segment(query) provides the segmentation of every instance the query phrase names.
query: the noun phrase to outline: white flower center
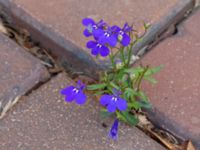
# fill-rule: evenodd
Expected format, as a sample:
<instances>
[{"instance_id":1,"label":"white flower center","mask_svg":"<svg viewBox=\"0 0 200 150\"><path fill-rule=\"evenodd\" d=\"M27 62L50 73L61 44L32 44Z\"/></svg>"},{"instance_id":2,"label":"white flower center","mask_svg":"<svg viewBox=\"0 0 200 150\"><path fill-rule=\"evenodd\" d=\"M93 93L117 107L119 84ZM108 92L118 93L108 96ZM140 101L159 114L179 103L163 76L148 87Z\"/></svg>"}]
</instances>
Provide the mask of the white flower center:
<instances>
[{"instance_id":1,"label":"white flower center","mask_svg":"<svg viewBox=\"0 0 200 150\"><path fill-rule=\"evenodd\" d=\"M112 97L112 101L115 101L116 103L117 99L116 97Z\"/></svg>"},{"instance_id":2,"label":"white flower center","mask_svg":"<svg viewBox=\"0 0 200 150\"><path fill-rule=\"evenodd\" d=\"M105 32L104 34L107 38L111 35L109 33Z\"/></svg>"},{"instance_id":3,"label":"white flower center","mask_svg":"<svg viewBox=\"0 0 200 150\"><path fill-rule=\"evenodd\" d=\"M121 35L125 34L124 33L124 32L120 30L119 33Z\"/></svg>"},{"instance_id":4,"label":"white flower center","mask_svg":"<svg viewBox=\"0 0 200 150\"><path fill-rule=\"evenodd\" d=\"M77 88L73 88L75 89L71 90L77 94L79 91Z\"/></svg>"},{"instance_id":5,"label":"white flower center","mask_svg":"<svg viewBox=\"0 0 200 150\"><path fill-rule=\"evenodd\" d=\"M91 26L95 29L97 29L97 26L95 25Z\"/></svg>"},{"instance_id":6,"label":"white flower center","mask_svg":"<svg viewBox=\"0 0 200 150\"><path fill-rule=\"evenodd\" d=\"M102 45L98 43L96 46L96 47L101 48L102 46Z\"/></svg>"}]
</instances>

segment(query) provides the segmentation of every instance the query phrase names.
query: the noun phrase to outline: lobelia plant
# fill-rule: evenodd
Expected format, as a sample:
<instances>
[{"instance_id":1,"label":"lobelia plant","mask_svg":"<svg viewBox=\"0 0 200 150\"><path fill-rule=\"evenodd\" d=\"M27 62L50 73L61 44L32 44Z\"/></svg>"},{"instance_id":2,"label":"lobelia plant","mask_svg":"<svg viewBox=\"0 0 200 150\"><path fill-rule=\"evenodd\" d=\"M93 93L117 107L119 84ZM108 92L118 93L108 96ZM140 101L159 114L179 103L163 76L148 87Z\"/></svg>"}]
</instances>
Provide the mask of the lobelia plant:
<instances>
[{"instance_id":1,"label":"lobelia plant","mask_svg":"<svg viewBox=\"0 0 200 150\"><path fill-rule=\"evenodd\" d=\"M99 80L97 84L85 85L80 81L78 81L77 86L69 86L61 90L61 94L66 96L65 97L66 102L71 102L74 100L77 104L82 105L86 102L87 97L84 93L84 89L85 90L93 91L94 95L100 95L100 103L103 107L101 110L101 117L115 116L116 118L109 132L108 136L113 139L117 139L118 135L118 128L119 120L132 125L137 125L138 121L136 114L143 108L151 108L150 104L147 97L141 89L140 86L143 79L147 80L153 83L156 83L155 79L150 76L160 70L160 67L151 68L148 66L143 66L135 67L131 66L132 52L133 47L135 43L136 43L143 38L139 37L132 27L125 23L122 29L116 25L110 26L102 20L96 23L93 19L89 18L83 18L82 23L85 27L83 34L87 37L92 37L93 39L87 42L86 47L91 50L91 54L97 58L102 57L109 57L111 64L109 69L101 72ZM149 27L145 24L144 24L145 32Z\"/></svg>"}]
</instances>

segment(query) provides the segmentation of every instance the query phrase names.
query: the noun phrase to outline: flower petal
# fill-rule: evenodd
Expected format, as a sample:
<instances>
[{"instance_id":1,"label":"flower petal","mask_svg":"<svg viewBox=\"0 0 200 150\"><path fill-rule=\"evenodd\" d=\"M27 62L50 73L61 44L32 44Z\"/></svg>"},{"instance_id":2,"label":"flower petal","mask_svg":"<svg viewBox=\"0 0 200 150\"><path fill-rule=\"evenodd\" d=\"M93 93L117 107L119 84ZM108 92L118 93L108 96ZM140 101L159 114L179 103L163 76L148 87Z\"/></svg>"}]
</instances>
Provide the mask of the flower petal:
<instances>
[{"instance_id":1,"label":"flower petal","mask_svg":"<svg viewBox=\"0 0 200 150\"><path fill-rule=\"evenodd\" d=\"M105 106L110 103L110 102L112 98L112 96L106 94L102 96L101 95L100 101L101 105Z\"/></svg>"},{"instance_id":2,"label":"flower petal","mask_svg":"<svg viewBox=\"0 0 200 150\"><path fill-rule=\"evenodd\" d=\"M100 37L104 34L104 31L101 29L93 29L93 33L92 33L94 37L98 39Z\"/></svg>"},{"instance_id":3,"label":"flower petal","mask_svg":"<svg viewBox=\"0 0 200 150\"><path fill-rule=\"evenodd\" d=\"M122 111L126 110L127 106L127 104L126 100L123 99L119 97L117 101L116 102L117 108L121 111Z\"/></svg>"},{"instance_id":4,"label":"flower petal","mask_svg":"<svg viewBox=\"0 0 200 150\"><path fill-rule=\"evenodd\" d=\"M99 50L101 56L104 57L108 56L110 51L111 50L107 49L109 48L103 45L102 46Z\"/></svg>"},{"instance_id":5,"label":"flower petal","mask_svg":"<svg viewBox=\"0 0 200 150\"><path fill-rule=\"evenodd\" d=\"M83 33L86 37L88 37L92 35L88 30L89 29L85 29Z\"/></svg>"},{"instance_id":6,"label":"flower petal","mask_svg":"<svg viewBox=\"0 0 200 150\"><path fill-rule=\"evenodd\" d=\"M96 47L97 43L98 42L92 41L88 41L86 45L88 49L89 47L90 49Z\"/></svg>"},{"instance_id":7,"label":"flower petal","mask_svg":"<svg viewBox=\"0 0 200 150\"><path fill-rule=\"evenodd\" d=\"M115 25L111 27L111 30L115 32L119 32L121 30L120 27L119 27Z\"/></svg>"},{"instance_id":8,"label":"flower petal","mask_svg":"<svg viewBox=\"0 0 200 150\"><path fill-rule=\"evenodd\" d=\"M85 103L87 98L85 94L81 91L80 92L76 94L75 99L77 104L82 105Z\"/></svg>"},{"instance_id":9,"label":"flower petal","mask_svg":"<svg viewBox=\"0 0 200 150\"><path fill-rule=\"evenodd\" d=\"M103 35L99 37L98 42L103 45L107 43L107 38Z\"/></svg>"},{"instance_id":10,"label":"flower petal","mask_svg":"<svg viewBox=\"0 0 200 150\"><path fill-rule=\"evenodd\" d=\"M99 53L99 48L95 47L91 50L91 54L97 56Z\"/></svg>"},{"instance_id":11,"label":"flower petal","mask_svg":"<svg viewBox=\"0 0 200 150\"><path fill-rule=\"evenodd\" d=\"M117 43L117 39L116 36L111 36L107 39L107 43L108 42L110 46L115 47Z\"/></svg>"},{"instance_id":12,"label":"flower petal","mask_svg":"<svg viewBox=\"0 0 200 150\"><path fill-rule=\"evenodd\" d=\"M108 112L112 113L115 112L116 108L116 103L113 101L112 101L108 104L107 108Z\"/></svg>"},{"instance_id":13,"label":"flower petal","mask_svg":"<svg viewBox=\"0 0 200 150\"><path fill-rule=\"evenodd\" d=\"M69 86L65 88L60 91L61 94L63 95L67 95L72 92L72 90L76 87L72 86Z\"/></svg>"},{"instance_id":14,"label":"flower petal","mask_svg":"<svg viewBox=\"0 0 200 150\"><path fill-rule=\"evenodd\" d=\"M130 37L126 34L124 32L123 37L121 43L124 47L125 46L129 45L130 41Z\"/></svg>"},{"instance_id":15,"label":"flower petal","mask_svg":"<svg viewBox=\"0 0 200 150\"><path fill-rule=\"evenodd\" d=\"M91 25L95 24L94 20L90 18L85 18L82 20L82 24L85 26L89 26L87 25L93 24Z\"/></svg>"},{"instance_id":16,"label":"flower petal","mask_svg":"<svg viewBox=\"0 0 200 150\"><path fill-rule=\"evenodd\" d=\"M118 127L119 123L118 119L115 119L115 120L109 132L108 136L114 140L116 140L118 136Z\"/></svg>"}]
</instances>

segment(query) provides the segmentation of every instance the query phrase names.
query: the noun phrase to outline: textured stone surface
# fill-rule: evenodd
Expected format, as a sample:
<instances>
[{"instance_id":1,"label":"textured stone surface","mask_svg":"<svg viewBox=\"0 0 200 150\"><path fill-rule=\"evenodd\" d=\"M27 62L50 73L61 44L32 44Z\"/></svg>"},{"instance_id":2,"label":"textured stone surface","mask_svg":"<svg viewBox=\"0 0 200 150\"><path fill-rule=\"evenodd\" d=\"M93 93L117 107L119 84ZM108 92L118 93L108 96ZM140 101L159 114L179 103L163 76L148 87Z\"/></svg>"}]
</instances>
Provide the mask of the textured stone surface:
<instances>
[{"instance_id":1,"label":"textured stone surface","mask_svg":"<svg viewBox=\"0 0 200 150\"><path fill-rule=\"evenodd\" d=\"M141 61L144 64L149 64L152 66L164 65L163 69L155 76L159 83L154 86L145 83L143 87L147 92L150 98L150 101L162 112L171 119L177 123L177 129L183 127L184 129L185 138L192 138L196 142L200 149L200 97L200 36L199 32L200 16L200 11L197 11L182 24L178 29L178 34L173 37L168 39L161 43L157 46L144 57ZM189 134L193 135L185 136Z\"/></svg>"},{"instance_id":2,"label":"textured stone surface","mask_svg":"<svg viewBox=\"0 0 200 150\"><path fill-rule=\"evenodd\" d=\"M120 129L118 142L107 139L107 133L111 124L108 124L109 128L105 128L101 126L102 121L99 117L99 104L93 100L89 100L85 106L79 106L74 103L69 104L64 102L63 97L59 93L60 89L73 83L65 74L60 74L49 82L30 94L29 96L22 99L23 103L18 104L14 110L9 113L0 123L0 150L21 150L32 149L36 150L51 149L57 149L62 150L66 149L75 150L110 150L114 149L119 150L161 150L165 149L148 137L142 132L136 128L131 128L128 126L121 124L119 127Z\"/></svg>"},{"instance_id":3,"label":"textured stone surface","mask_svg":"<svg viewBox=\"0 0 200 150\"><path fill-rule=\"evenodd\" d=\"M22 8L29 14L42 23L56 32L60 35L65 37L68 40L77 45L82 45L80 46L85 47L86 38L82 34L84 28L81 24L82 19L85 17L91 17L98 20L103 19L108 23L112 25L116 24L122 26L127 21L131 24L133 24L138 27L141 27L143 21L153 23L158 20L161 16L165 15L169 9L175 5L179 0L165 0L167 1L159 0L139 0L135 1L129 0L121 1L123 0L107 0L106 2L103 0L95 0L97 1L89 0L83 0L79 1L69 0L62 0L58 1L52 0L42 0L44 1L36 0L32 1L32 0L13 0L18 6ZM140 11L144 9L146 11ZM40 5L37 4L40 3Z\"/></svg>"},{"instance_id":4,"label":"textured stone surface","mask_svg":"<svg viewBox=\"0 0 200 150\"><path fill-rule=\"evenodd\" d=\"M5 36L0 33L0 53L1 51L0 60L0 112L0 119L4 114L7 106L8 108L11 107L12 103L15 99L16 98L24 94L29 90L39 83L39 82L44 81L50 76L44 66L41 65L39 60L36 59L25 51L25 50L21 48L15 43Z\"/></svg>"},{"instance_id":5,"label":"textured stone surface","mask_svg":"<svg viewBox=\"0 0 200 150\"><path fill-rule=\"evenodd\" d=\"M54 55L58 58L57 61L63 65L66 69L72 71L70 72L82 71L91 77L91 72L95 73L102 65L98 65L89 54L89 50L84 47L87 40L82 34L84 28L81 24L81 20L85 17L91 17L97 20L102 19L112 25L116 24L121 25L126 22L133 24L136 29L141 30L143 21L153 24L157 23L151 30L143 42L135 47L137 51L150 43L169 27L170 23L174 24L178 20L183 17L186 11L192 7L193 0L134 0L136 1L128 0L107 0L106 2L102 0L83 0L79 1L69 0L61 0L57 1L53 0L45 0L41 1L37 0L0 0L0 3L5 6L6 10L10 13L11 19L14 23L26 28L30 31L37 41L41 41L42 45L51 50Z\"/></svg>"}]
</instances>

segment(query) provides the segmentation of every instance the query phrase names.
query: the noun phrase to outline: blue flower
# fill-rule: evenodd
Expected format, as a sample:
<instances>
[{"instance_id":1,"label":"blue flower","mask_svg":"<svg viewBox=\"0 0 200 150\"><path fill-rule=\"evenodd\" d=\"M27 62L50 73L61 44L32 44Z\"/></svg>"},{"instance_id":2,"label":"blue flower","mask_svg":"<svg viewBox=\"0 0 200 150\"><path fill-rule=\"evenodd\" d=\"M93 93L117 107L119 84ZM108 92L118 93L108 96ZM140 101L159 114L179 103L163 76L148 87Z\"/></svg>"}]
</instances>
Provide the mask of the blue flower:
<instances>
[{"instance_id":1,"label":"blue flower","mask_svg":"<svg viewBox=\"0 0 200 150\"><path fill-rule=\"evenodd\" d=\"M126 110L127 106L127 104L126 100L125 100L120 97L119 96L119 92L117 93L118 92L114 92L113 91L114 95L110 95L106 94L101 96L100 101L100 102L102 105L107 107L108 112L111 112L112 113L116 111L117 108L119 110L122 111Z\"/></svg>"},{"instance_id":2,"label":"blue flower","mask_svg":"<svg viewBox=\"0 0 200 150\"><path fill-rule=\"evenodd\" d=\"M76 102L76 103L81 105L85 103L87 98L85 94L83 92L84 87L85 89L85 85L79 80L77 84L77 86L69 86L61 90L61 94L64 95L65 95L65 101L68 102L72 102L74 99Z\"/></svg>"},{"instance_id":3,"label":"blue flower","mask_svg":"<svg viewBox=\"0 0 200 150\"><path fill-rule=\"evenodd\" d=\"M126 34L132 31L132 27L131 27L126 23L125 23L123 28L121 29L120 27L116 26L112 26L112 29L115 33L116 38L118 39L123 46L125 46L129 45L130 41L130 38L128 34Z\"/></svg>"},{"instance_id":4,"label":"blue flower","mask_svg":"<svg viewBox=\"0 0 200 150\"><path fill-rule=\"evenodd\" d=\"M118 127L119 123L118 119L115 119L115 120L109 132L108 136L114 140L116 140L118 136Z\"/></svg>"},{"instance_id":5,"label":"blue flower","mask_svg":"<svg viewBox=\"0 0 200 150\"><path fill-rule=\"evenodd\" d=\"M108 44L112 47L115 47L117 43L117 39L116 36L114 36L112 28L108 27L107 30L106 30L102 32L100 28L98 31L97 29L99 38L98 41L99 43L105 45L103 44Z\"/></svg>"},{"instance_id":6,"label":"blue flower","mask_svg":"<svg viewBox=\"0 0 200 150\"><path fill-rule=\"evenodd\" d=\"M91 54L96 56L100 54L103 58L104 57L108 56L110 51L109 48L104 45L101 44L95 41L88 41L87 44L87 48L91 49Z\"/></svg>"},{"instance_id":7,"label":"blue flower","mask_svg":"<svg viewBox=\"0 0 200 150\"><path fill-rule=\"evenodd\" d=\"M105 25L105 21L104 23L103 20L101 20L97 23L95 23L95 21L93 19L89 18L84 18L82 21L82 23L85 27L86 25L86 28L83 32L83 34L87 37L92 36L92 35L96 38L98 38L103 32L102 28L103 29Z\"/></svg>"}]
</instances>

